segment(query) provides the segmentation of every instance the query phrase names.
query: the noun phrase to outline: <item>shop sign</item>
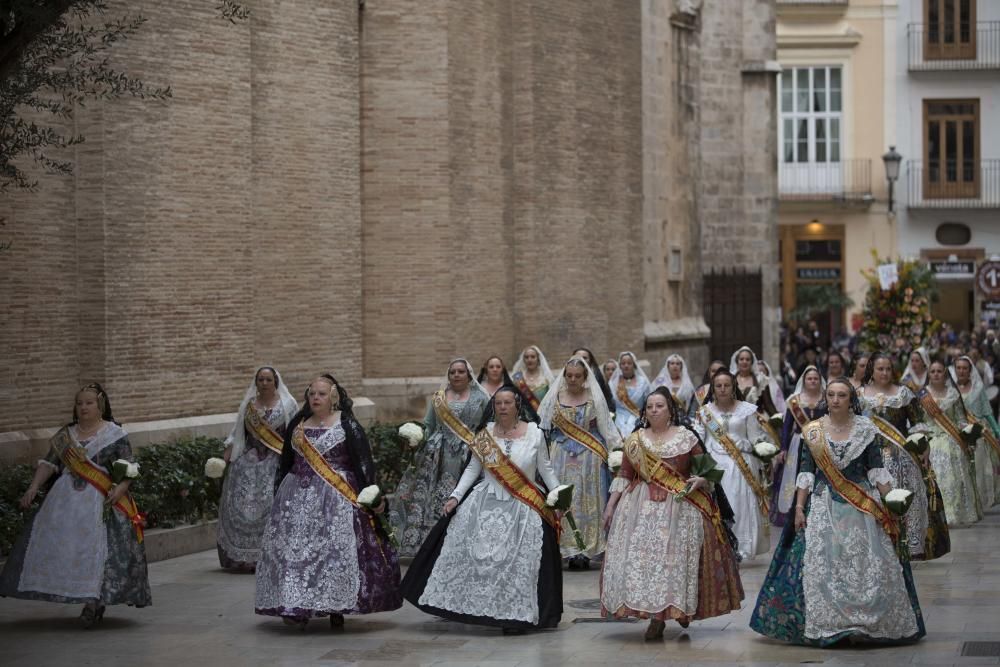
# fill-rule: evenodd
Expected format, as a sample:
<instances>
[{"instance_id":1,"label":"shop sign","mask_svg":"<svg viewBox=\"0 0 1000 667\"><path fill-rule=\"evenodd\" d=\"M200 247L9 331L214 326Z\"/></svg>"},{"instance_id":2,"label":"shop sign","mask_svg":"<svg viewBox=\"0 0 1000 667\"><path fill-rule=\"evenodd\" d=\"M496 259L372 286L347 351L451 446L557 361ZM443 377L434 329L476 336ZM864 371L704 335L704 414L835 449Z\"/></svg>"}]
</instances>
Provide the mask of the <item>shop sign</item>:
<instances>
[{"instance_id":1,"label":"shop sign","mask_svg":"<svg viewBox=\"0 0 1000 667\"><path fill-rule=\"evenodd\" d=\"M931 269L935 275L943 277L947 276L964 277L971 277L975 272L975 262L971 260L955 261L930 261L929 264Z\"/></svg>"},{"instance_id":2,"label":"shop sign","mask_svg":"<svg viewBox=\"0 0 1000 667\"><path fill-rule=\"evenodd\" d=\"M982 306L984 310L995 311L1000 311L1000 302L997 302L984 302Z\"/></svg>"},{"instance_id":3,"label":"shop sign","mask_svg":"<svg viewBox=\"0 0 1000 667\"><path fill-rule=\"evenodd\" d=\"M986 261L980 265L976 274L976 287L979 292L988 301L1000 301L1000 262L996 261Z\"/></svg>"},{"instance_id":4,"label":"shop sign","mask_svg":"<svg viewBox=\"0 0 1000 667\"><path fill-rule=\"evenodd\" d=\"M839 280L841 276L841 272L840 268L834 267L826 268L797 268L797 278L801 280Z\"/></svg>"}]
</instances>

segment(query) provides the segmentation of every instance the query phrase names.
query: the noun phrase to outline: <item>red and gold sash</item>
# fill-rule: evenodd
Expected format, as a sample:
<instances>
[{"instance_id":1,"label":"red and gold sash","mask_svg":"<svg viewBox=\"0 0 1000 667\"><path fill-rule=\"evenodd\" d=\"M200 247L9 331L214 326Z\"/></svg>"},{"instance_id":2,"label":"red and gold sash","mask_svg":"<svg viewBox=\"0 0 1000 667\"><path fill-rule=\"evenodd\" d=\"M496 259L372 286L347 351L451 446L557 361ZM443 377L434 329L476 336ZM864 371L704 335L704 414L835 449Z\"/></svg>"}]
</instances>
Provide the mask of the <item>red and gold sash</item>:
<instances>
[{"instance_id":1,"label":"red and gold sash","mask_svg":"<svg viewBox=\"0 0 1000 667\"><path fill-rule=\"evenodd\" d=\"M761 429L768 435L773 443L779 446L781 441L779 435L766 417L758 411L755 412L755 416Z\"/></svg>"},{"instance_id":2,"label":"red and gold sash","mask_svg":"<svg viewBox=\"0 0 1000 667\"><path fill-rule=\"evenodd\" d=\"M699 407L703 405L707 396L710 387L707 383L698 388L695 392L695 396L697 400Z\"/></svg>"},{"instance_id":3,"label":"red and gold sash","mask_svg":"<svg viewBox=\"0 0 1000 667\"><path fill-rule=\"evenodd\" d=\"M787 402L787 406L791 414L795 420L801 431L810 420L804 410L799 399L798 395L793 395Z\"/></svg>"},{"instance_id":4,"label":"red and gold sash","mask_svg":"<svg viewBox=\"0 0 1000 667\"><path fill-rule=\"evenodd\" d=\"M305 434L303 426L299 425L296 429L293 438L296 448L316 474L339 493L354 506L358 508L357 493L349 483L323 456Z\"/></svg>"},{"instance_id":5,"label":"red and gold sash","mask_svg":"<svg viewBox=\"0 0 1000 667\"><path fill-rule=\"evenodd\" d=\"M880 503L867 494L859 485L847 479L836 465L830 455L828 443L820 421L816 420L809 423L803 431L803 437L816 464L826 477L832 488L851 505L860 511L873 516L881 525L894 545L897 541L899 536L898 519Z\"/></svg>"},{"instance_id":6,"label":"red and gold sash","mask_svg":"<svg viewBox=\"0 0 1000 667\"><path fill-rule=\"evenodd\" d=\"M281 453L283 446L283 439L270 425L262 416L255 407L252 400L247 405L244 421L245 428L258 440L263 443L266 447L277 454Z\"/></svg>"},{"instance_id":7,"label":"red and gold sash","mask_svg":"<svg viewBox=\"0 0 1000 667\"><path fill-rule=\"evenodd\" d=\"M482 429L473 440L470 449L480 462L511 495L534 511L558 533L560 524L553 510L546 503L546 497L510 459L502 450L487 429Z\"/></svg>"},{"instance_id":8,"label":"red and gold sash","mask_svg":"<svg viewBox=\"0 0 1000 667\"><path fill-rule=\"evenodd\" d=\"M458 418L451 409L446 398L445 390L442 389L435 393L432 400L433 408L438 419L443 423L457 436L467 445L471 445L476 434Z\"/></svg>"},{"instance_id":9,"label":"red and gold sash","mask_svg":"<svg viewBox=\"0 0 1000 667\"><path fill-rule=\"evenodd\" d=\"M963 452L968 457L972 456L968 446L956 424L946 415L930 392L926 390L922 390L919 396L920 403L925 412L932 417L937 424L958 444Z\"/></svg>"},{"instance_id":10,"label":"red and gold sash","mask_svg":"<svg viewBox=\"0 0 1000 667\"><path fill-rule=\"evenodd\" d=\"M676 392L668 387L668 391L681 415L686 414L689 408L685 405Z\"/></svg>"},{"instance_id":11,"label":"red and gold sash","mask_svg":"<svg viewBox=\"0 0 1000 667\"><path fill-rule=\"evenodd\" d=\"M627 383L624 378L621 378L617 384L616 391L616 396L617 400L627 411L636 416L639 416L640 412L640 408L636 406L629 396Z\"/></svg>"},{"instance_id":12,"label":"red and gold sash","mask_svg":"<svg viewBox=\"0 0 1000 667\"><path fill-rule=\"evenodd\" d=\"M654 483L670 493L679 494L685 491L687 487L686 479L674 468L661 458L655 455L643 446L638 433L634 433L624 443L624 450L635 470L646 483ZM682 498L696 507L702 515L712 523L721 544L728 544L719 510L710 494L702 489L688 493Z\"/></svg>"},{"instance_id":13,"label":"red and gold sash","mask_svg":"<svg viewBox=\"0 0 1000 667\"><path fill-rule=\"evenodd\" d=\"M757 499L762 516L769 517L769 499L767 491L744 458L742 453L733 441L728 433L714 417L707 406L703 406L698 412L701 421L714 438L721 444L735 464Z\"/></svg>"},{"instance_id":14,"label":"red and gold sash","mask_svg":"<svg viewBox=\"0 0 1000 667\"><path fill-rule=\"evenodd\" d=\"M588 449L607 463L608 456L606 447L588 431L578 425L573 421L565 416L561 408L556 408L552 421L552 425L570 438Z\"/></svg>"},{"instance_id":15,"label":"red and gold sash","mask_svg":"<svg viewBox=\"0 0 1000 667\"><path fill-rule=\"evenodd\" d=\"M105 498L109 495L115 484L110 476L88 457L83 448L76 445L67 428L63 428L51 439L50 443L56 451L64 465L76 476L90 484L102 494ZM143 528L145 521L131 495L127 493L114 504L114 508L126 516L135 531L139 543L143 542Z\"/></svg>"},{"instance_id":16,"label":"red and gold sash","mask_svg":"<svg viewBox=\"0 0 1000 667\"><path fill-rule=\"evenodd\" d=\"M518 373L515 380L518 388L523 397L537 413L540 403L540 402L534 392L527 383L523 375Z\"/></svg>"},{"instance_id":17,"label":"red and gold sash","mask_svg":"<svg viewBox=\"0 0 1000 667\"><path fill-rule=\"evenodd\" d=\"M903 450L907 454L911 456L921 469L924 467L918 456L906 449L906 439L899 430L895 428L892 424L883 418L873 414L870 419L875 425L887 441Z\"/></svg>"}]
</instances>

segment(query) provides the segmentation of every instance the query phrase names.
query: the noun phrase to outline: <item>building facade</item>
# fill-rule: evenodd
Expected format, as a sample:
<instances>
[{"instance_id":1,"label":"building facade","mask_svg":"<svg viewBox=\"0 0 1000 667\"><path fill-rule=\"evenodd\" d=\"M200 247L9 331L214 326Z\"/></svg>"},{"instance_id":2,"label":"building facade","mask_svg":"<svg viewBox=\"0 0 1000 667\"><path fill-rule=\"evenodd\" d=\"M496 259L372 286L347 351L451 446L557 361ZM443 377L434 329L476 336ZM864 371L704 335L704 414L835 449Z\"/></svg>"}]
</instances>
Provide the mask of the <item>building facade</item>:
<instances>
[{"instance_id":1,"label":"building facade","mask_svg":"<svg viewBox=\"0 0 1000 667\"><path fill-rule=\"evenodd\" d=\"M1 259L4 351L0 397L0 458L24 458L43 447L50 428L67 421L75 388L99 380L111 393L117 418L154 439L173 433L225 429L257 364L276 366L297 396L315 373L332 370L350 391L373 401L380 418L422 415L427 393L440 384L449 359L465 355L476 366L493 353L512 363L522 346L538 343L556 365L578 346L588 346L603 358L631 348L657 366L672 349L687 352L696 366L705 363L711 335L702 310L702 273L715 265L761 267L775 273L774 77L774 0L748 0L726 5L685 0L661 3L367 0L364 4L256 1L250 21L233 26L217 18L211 3L186 0L170 4L142 2L147 25L115 55L130 73L174 91L164 104L124 100L87 105L71 123L87 140L73 149L74 177L41 176L40 193L9 193L0 203L12 247ZM776 322L777 294L761 289L766 319ZM115 2L108 13L135 10L134 3ZM777 353L773 334L764 332L768 356Z\"/></svg>"}]
</instances>

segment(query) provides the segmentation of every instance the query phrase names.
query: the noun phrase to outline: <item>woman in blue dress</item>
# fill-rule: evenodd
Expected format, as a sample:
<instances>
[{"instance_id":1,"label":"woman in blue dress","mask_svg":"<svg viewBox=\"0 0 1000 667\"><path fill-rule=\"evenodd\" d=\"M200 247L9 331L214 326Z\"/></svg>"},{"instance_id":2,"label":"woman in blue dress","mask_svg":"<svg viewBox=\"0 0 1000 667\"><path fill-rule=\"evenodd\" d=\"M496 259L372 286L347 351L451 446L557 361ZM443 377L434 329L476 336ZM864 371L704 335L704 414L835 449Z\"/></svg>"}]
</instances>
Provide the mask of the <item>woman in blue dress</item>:
<instances>
[{"instance_id":1,"label":"woman in blue dress","mask_svg":"<svg viewBox=\"0 0 1000 667\"><path fill-rule=\"evenodd\" d=\"M634 353L626 351L620 354L618 358L618 368L612 376L609 384L614 401L615 423L623 439L631 434L635 428L641 409L651 390L649 379L638 365L638 360Z\"/></svg>"}]
</instances>

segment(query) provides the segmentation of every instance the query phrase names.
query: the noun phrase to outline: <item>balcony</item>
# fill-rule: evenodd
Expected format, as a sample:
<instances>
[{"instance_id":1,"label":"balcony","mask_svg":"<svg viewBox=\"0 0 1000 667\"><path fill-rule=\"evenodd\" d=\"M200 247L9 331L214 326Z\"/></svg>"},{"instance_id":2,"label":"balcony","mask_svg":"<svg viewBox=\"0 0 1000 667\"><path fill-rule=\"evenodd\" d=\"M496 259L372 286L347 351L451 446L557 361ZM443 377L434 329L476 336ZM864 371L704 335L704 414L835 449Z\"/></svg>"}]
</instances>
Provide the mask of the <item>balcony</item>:
<instances>
[{"instance_id":1,"label":"balcony","mask_svg":"<svg viewBox=\"0 0 1000 667\"><path fill-rule=\"evenodd\" d=\"M944 42L939 40L950 36L939 32L950 28L944 24L929 32L927 24L908 24L908 65L910 71L943 71L1000 69L1000 21L978 22L971 26L964 24L957 26L952 25L950 29L958 31L959 35L951 34L951 38L965 39L957 42Z\"/></svg>"},{"instance_id":2,"label":"balcony","mask_svg":"<svg viewBox=\"0 0 1000 667\"><path fill-rule=\"evenodd\" d=\"M871 177L871 159L851 159L833 163L780 163L778 177L780 200L787 201L828 202L859 203L865 204L872 202Z\"/></svg>"},{"instance_id":3,"label":"balcony","mask_svg":"<svg viewBox=\"0 0 1000 667\"><path fill-rule=\"evenodd\" d=\"M971 164L960 167L955 161L947 161L943 173L938 169L929 172L920 161L907 161L908 208L927 209L1000 209L1000 159L981 160L978 165Z\"/></svg>"}]
</instances>

